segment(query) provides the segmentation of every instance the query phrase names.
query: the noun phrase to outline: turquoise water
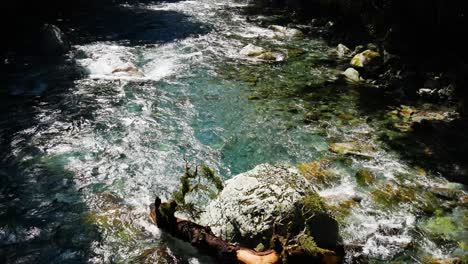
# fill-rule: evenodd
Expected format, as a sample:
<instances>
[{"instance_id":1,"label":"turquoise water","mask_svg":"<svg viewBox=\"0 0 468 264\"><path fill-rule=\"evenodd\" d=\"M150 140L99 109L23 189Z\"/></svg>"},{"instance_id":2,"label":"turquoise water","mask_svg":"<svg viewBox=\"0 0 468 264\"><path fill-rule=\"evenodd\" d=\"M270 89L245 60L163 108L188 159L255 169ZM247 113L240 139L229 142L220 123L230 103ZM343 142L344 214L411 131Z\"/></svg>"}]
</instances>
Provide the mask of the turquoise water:
<instances>
[{"instance_id":1,"label":"turquoise water","mask_svg":"<svg viewBox=\"0 0 468 264\"><path fill-rule=\"evenodd\" d=\"M373 119L359 108L359 89L334 81L347 62L336 58L334 49L319 39L278 37L272 29L247 21L242 12L243 2L203 0L159 4L140 7L123 6L127 13L145 14L140 22L131 24L121 40L103 40L76 45L68 63L16 76L5 84L8 95L4 96L1 115L2 157L0 200L0 252L7 263L65 263L69 262L114 263L140 262L151 255L163 263L209 263L214 261L199 254L188 245L171 238L156 228L148 219L148 206L156 195L167 198L178 188L179 176L184 172L185 158L194 163L206 163L225 179L264 163L297 165L324 159L334 178L329 182L316 182L317 190L331 206L342 208L352 200L359 200L360 204L339 215L344 243L361 249L347 251L347 259L350 263L359 255L368 256L373 262L398 260L410 262L430 257L464 256L466 207L455 199L436 198L428 189L442 186L462 196L464 187L407 164L378 137L383 121ZM288 55L284 62L267 63L243 57L238 52L249 42ZM362 155L340 155L329 150L332 143L356 143ZM370 170L376 181L367 187L358 184L355 175L361 169ZM136 69L140 74L112 71L128 67ZM427 209L429 203L436 208Z\"/></svg>"}]
</instances>

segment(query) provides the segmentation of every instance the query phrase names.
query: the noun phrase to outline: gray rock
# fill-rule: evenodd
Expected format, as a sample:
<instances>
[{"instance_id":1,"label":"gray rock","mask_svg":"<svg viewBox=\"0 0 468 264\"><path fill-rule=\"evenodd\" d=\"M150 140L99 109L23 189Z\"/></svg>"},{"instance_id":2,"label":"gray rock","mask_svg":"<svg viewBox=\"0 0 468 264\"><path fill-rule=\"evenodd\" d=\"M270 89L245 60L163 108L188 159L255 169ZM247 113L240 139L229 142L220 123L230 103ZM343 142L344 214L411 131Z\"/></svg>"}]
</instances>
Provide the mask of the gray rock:
<instances>
[{"instance_id":1,"label":"gray rock","mask_svg":"<svg viewBox=\"0 0 468 264\"><path fill-rule=\"evenodd\" d=\"M252 57L260 55L266 51L264 48L256 46L252 44L248 44L240 50L240 54L244 56Z\"/></svg>"},{"instance_id":2,"label":"gray rock","mask_svg":"<svg viewBox=\"0 0 468 264\"><path fill-rule=\"evenodd\" d=\"M49 56L58 56L62 55L66 53L70 50L70 46L64 34L57 26L50 24L45 24L41 30L40 43L41 54Z\"/></svg>"},{"instance_id":3,"label":"gray rock","mask_svg":"<svg viewBox=\"0 0 468 264\"><path fill-rule=\"evenodd\" d=\"M276 32L277 32L276 36L278 37L285 38L298 38L303 37L303 32L297 29L284 27L282 26L277 25L273 25L269 27Z\"/></svg>"},{"instance_id":4,"label":"gray rock","mask_svg":"<svg viewBox=\"0 0 468 264\"><path fill-rule=\"evenodd\" d=\"M312 191L312 188L308 181L294 167L274 166L266 164L262 164L247 172L238 175L226 182L226 186L217 199L210 203L200 218L200 224L210 226L215 234L227 240L246 241L254 241L258 243L264 237L268 239L271 237L274 222L279 222L284 215L293 210L295 203L303 199L306 193Z\"/></svg>"},{"instance_id":5,"label":"gray rock","mask_svg":"<svg viewBox=\"0 0 468 264\"><path fill-rule=\"evenodd\" d=\"M422 89L419 89L417 93L421 96L426 97L432 96L436 91L435 89L424 88L420 88Z\"/></svg>"},{"instance_id":6,"label":"gray rock","mask_svg":"<svg viewBox=\"0 0 468 264\"><path fill-rule=\"evenodd\" d=\"M348 55L352 52L351 51L349 48L342 44L338 44L337 49L337 54L339 57L343 57Z\"/></svg>"},{"instance_id":7,"label":"gray rock","mask_svg":"<svg viewBox=\"0 0 468 264\"><path fill-rule=\"evenodd\" d=\"M355 84L360 82L364 81L360 76L359 72L353 68L347 68L342 74L347 82Z\"/></svg>"}]
</instances>

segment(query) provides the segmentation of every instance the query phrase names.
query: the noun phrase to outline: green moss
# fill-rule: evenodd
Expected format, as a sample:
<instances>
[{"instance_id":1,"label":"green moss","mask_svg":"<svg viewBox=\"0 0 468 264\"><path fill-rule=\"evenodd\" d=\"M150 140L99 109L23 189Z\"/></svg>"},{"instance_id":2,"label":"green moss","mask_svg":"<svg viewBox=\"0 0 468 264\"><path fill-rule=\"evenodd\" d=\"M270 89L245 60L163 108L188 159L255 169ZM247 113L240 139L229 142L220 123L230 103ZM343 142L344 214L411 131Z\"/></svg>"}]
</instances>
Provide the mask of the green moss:
<instances>
[{"instance_id":1,"label":"green moss","mask_svg":"<svg viewBox=\"0 0 468 264\"><path fill-rule=\"evenodd\" d=\"M372 196L375 203L386 208L390 208L398 205L401 203L407 203L415 201L416 197L415 193L413 189L401 186L394 186L390 184L385 184L372 192Z\"/></svg>"},{"instance_id":2,"label":"green moss","mask_svg":"<svg viewBox=\"0 0 468 264\"><path fill-rule=\"evenodd\" d=\"M260 96L256 95L251 95L246 98L249 100L257 100L261 99Z\"/></svg>"},{"instance_id":3,"label":"green moss","mask_svg":"<svg viewBox=\"0 0 468 264\"><path fill-rule=\"evenodd\" d=\"M256 57L262 60L270 61L274 61L276 60L276 56L271 52L265 52L261 54Z\"/></svg>"},{"instance_id":4,"label":"green moss","mask_svg":"<svg viewBox=\"0 0 468 264\"><path fill-rule=\"evenodd\" d=\"M205 164L203 165L202 166L202 172L204 177L213 183L218 191L222 191L224 187L223 182L223 180L215 174L215 173L210 167Z\"/></svg>"},{"instance_id":5,"label":"green moss","mask_svg":"<svg viewBox=\"0 0 468 264\"><path fill-rule=\"evenodd\" d=\"M301 204L308 210L312 212L327 212L326 207L322 197L317 193L315 192L308 192L305 197L301 200Z\"/></svg>"},{"instance_id":6,"label":"green moss","mask_svg":"<svg viewBox=\"0 0 468 264\"><path fill-rule=\"evenodd\" d=\"M354 116L348 113L340 113L338 116L340 119L348 121L353 119L354 117Z\"/></svg>"},{"instance_id":7,"label":"green moss","mask_svg":"<svg viewBox=\"0 0 468 264\"><path fill-rule=\"evenodd\" d=\"M354 207L359 206L359 203L351 199L350 200L346 200L341 202L337 205L328 205L327 207L331 214L337 222L341 225L345 224L345 218L351 214L351 211Z\"/></svg>"},{"instance_id":8,"label":"green moss","mask_svg":"<svg viewBox=\"0 0 468 264\"><path fill-rule=\"evenodd\" d=\"M314 240L311 236L304 234L300 235L299 235L297 239L300 246L302 246L309 255L313 255L317 254L317 250L318 246L316 244Z\"/></svg>"},{"instance_id":9,"label":"green moss","mask_svg":"<svg viewBox=\"0 0 468 264\"><path fill-rule=\"evenodd\" d=\"M435 218L431 218L422 224L420 226L421 229L433 236L448 240L453 238L457 236L458 229L457 227L457 223L456 223L449 217L433 217Z\"/></svg>"},{"instance_id":10,"label":"green moss","mask_svg":"<svg viewBox=\"0 0 468 264\"><path fill-rule=\"evenodd\" d=\"M289 49L288 52L288 56L292 57L296 57L304 54L305 52L305 50L301 49L297 48L299 49Z\"/></svg>"},{"instance_id":11,"label":"green moss","mask_svg":"<svg viewBox=\"0 0 468 264\"><path fill-rule=\"evenodd\" d=\"M320 113L316 112L306 112L308 113L304 114L304 122L307 123L311 123L311 122L320 120Z\"/></svg>"},{"instance_id":12,"label":"green moss","mask_svg":"<svg viewBox=\"0 0 468 264\"><path fill-rule=\"evenodd\" d=\"M357 171L355 176L358 184L362 186L367 186L371 184L375 181L375 177L372 173L371 171L364 169Z\"/></svg>"},{"instance_id":13,"label":"green moss","mask_svg":"<svg viewBox=\"0 0 468 264\"><path fill-rule=\"evenodd\" d=\"M329 160L324 159L317 161L298 165L297 167L300 173L306 178L316 183L321 184L327 185L340 179L340 177L327 169L331 164Z\"/></svg>"}]
</instances>

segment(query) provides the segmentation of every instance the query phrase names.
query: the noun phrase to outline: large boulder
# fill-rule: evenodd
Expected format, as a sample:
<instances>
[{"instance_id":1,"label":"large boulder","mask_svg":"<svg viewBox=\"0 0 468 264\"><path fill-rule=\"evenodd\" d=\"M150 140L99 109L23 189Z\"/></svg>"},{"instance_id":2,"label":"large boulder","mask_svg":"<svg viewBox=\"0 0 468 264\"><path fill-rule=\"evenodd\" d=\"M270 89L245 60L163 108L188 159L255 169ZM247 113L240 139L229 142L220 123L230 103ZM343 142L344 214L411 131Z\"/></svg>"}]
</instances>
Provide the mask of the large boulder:
<instances>
[{"instance_id":1,"label":"large boulder","mask_svg":"<svg viewBox=\"0 0 468 264\"><path fill-rule=\"evenodd\" d=\"M70 50L70 45L66 38L64 33L56 26L51 24L45 24L42 28L40 33L40 49L42 54L48 56L58 56L62 55L66 53Z\"/></svg>"},{"instance_id":2,"label":"large boulder","mask_svg":"<svg viewBox=\"0 0 468 264\"><path fill-rule=\"evenodd\" d=\"M355 67L360 68L366 68L373 67L380 63L381 59L381 57L379 53L375 51L370 50L366 50L362 52L355 55L352 59L350 64Z\"/></svg>"},{"instance_id":3,"label":"large boulder","mask_svg":"<svg viewBox=\"0 0 468 264\"><path fill-rule=\"evenodd\" d=\"M254 246L260 243L267 243L272 236L274 224L279 224L284 227L291 223L298 226L302 230L304 226L304 214L300 211L304 206L303 201L307 200L307 208L314 208L307 211L314 211L312 216L308 217L307 221L308 225L313 227L310 233L319 246L333 248L338 242L338 226L335 220L328 215L318 195L312 189L311 185L304 176L300 174L296 168L284 166L274 166L266 164L262 164L247 172L238 175L226 182L226 186L217 199L212 201L207 207L205 212L200 216L200 224L210 226L215 234L226 240L240 242L249 246Z\"/></svg>"}]
</instances>

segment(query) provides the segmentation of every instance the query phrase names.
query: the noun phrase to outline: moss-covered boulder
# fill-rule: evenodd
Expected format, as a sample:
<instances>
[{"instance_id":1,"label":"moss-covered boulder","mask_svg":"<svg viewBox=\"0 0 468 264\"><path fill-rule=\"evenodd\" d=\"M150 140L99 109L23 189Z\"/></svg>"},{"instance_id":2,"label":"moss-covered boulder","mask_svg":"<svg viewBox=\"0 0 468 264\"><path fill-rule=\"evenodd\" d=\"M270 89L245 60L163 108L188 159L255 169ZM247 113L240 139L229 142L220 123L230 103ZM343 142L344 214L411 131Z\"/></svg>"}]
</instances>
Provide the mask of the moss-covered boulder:
<instances>
[{"instance_id":1,"label":"moss-covered boulder","mask_svg":"<svg viewBox=\"0 0 468 264\"><path fill-rule=\"evenodd\" d=\"M351 66L362 69L364 69L369 72L369 71L373 71L374 69L380 65L381 65L382 59L379 53L375 51L370 50L366 50L362 52L355 55L350 62Z\"/></svg>"},{"instance_id":2,"label":"moss-covered boulder","mask_svg":"<svg viewBox=\"0 0 468 264\"><path fill-rule=\"evenodd\" d=\"M272 237L275 223L277 232L286 237L286 233L297 234L304 229L306 220L313 227L310 231L315 241L320 246L336 244L338 239L338 226L335 220L329 215L325 206L319 195L313 191L312 187L308 180L293 167L281 166L275 166L264 164L256 167L252 170L238 175L226 182L226 186L217 199L212 201L201 216L199 222L203 225L210 226L215 234L226 240L241 242L253 248L260 243L267 245ZM305 219L304 207L310 215Z\"/></svg>"}]
</instances>

